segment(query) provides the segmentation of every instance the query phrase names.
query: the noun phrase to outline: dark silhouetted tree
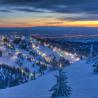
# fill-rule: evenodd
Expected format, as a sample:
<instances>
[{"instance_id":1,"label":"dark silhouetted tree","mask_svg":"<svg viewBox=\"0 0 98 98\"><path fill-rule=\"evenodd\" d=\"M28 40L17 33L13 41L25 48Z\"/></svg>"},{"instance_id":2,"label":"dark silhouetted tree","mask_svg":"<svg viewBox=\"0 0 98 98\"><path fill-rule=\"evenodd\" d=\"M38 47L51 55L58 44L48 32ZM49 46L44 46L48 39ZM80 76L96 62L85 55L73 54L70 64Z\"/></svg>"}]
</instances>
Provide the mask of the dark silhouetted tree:
<instances>
[{"instance_id":1,"label":"dark silhouetted tree","mask_svg":"<svg viewBox=\"0 0 98 98\"><path fill-rule=\"evenodd\" d=\"M63 69L59 69L59 75L57 75L55 76L57 80L57 83L49 90L53 92L51 97L53 98L62 97L66 97L64 96L69 97L71 93L71 89L68 85L67 87L67 78L62 70Z\"/></svg>"}]
</instances>

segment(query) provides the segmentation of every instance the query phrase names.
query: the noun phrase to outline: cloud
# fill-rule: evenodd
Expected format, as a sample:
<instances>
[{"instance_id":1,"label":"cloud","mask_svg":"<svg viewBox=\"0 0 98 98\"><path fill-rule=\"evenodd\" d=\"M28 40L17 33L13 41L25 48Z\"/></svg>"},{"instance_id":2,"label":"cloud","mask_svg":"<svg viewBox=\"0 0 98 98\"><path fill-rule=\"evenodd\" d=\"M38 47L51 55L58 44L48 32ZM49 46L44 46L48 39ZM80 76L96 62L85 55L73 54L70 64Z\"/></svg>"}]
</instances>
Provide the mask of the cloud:
<instances>
[{"instance_id":1,"label":"cloud","mask_svg":"<svg viewBox=\"0 0 98 98\"><path fill-rule=\"evenodd\" d=\"M89 20L87 21L91 20L93 21L94 20L98 20L98 14L94 15L95 14L85 14L81 15L77 14L80 16L72 16L64 17L64 16L56 19L62 20L65 21L63 20L76 21L82 21Z\"/></svg>"},{"instance_id":2,"label":"cloud","mask_svg":"<svg viewBox=\"0 0 98 98\"><path fill-rule=\"evenodd\" d=\"M46 13L44 12L49 13L58 13L62 14L71 13L85 13L85 15L80 17L70 17L69 15L68 19L73 20L80 20L78 19L83 20L88 19L88 20L90 19L95 20L93 19L98 19L97 17L98 15L97 16L98 12L98 0L0 0L0 4L1 6L5 6L12 7L12 10L15 10L20 11L34 13L32 12L43 13L43 12ZM1 11L3 12L2 9Z\"/></svg>"},{"instance_id":3,"label":"cloud","mask_svg":"<svg viewBox=\"0 0 98 98\"><path fill-rule=\"evenodd\" d=\"M21 6L26 7L30 7L28 6L35 7L37 9L42 9L51 10L55 12L62 13L67 13L78 12L82 11L83 12L89 12L93 13L94 10L97 10L98 12L98 5L97 7L98 3L98 0L0 0L0 4L2 5L13 6L19 7L19 6L23 7ZM19 9L19 10L23 11L21 10L25 11L27 10L33 12L34 10L33 11L30 9Z\"/></svg>"},{"instance_id":4,"label":"cloud","mask_svg":"<svg viewBox=\"0 0 98 98\"><path fill-rule=\"evenodd\" d=\"M5 9L0 9L0 12L8 12L8 13L12 11Z\"/></svg>"},{"instance_id":5,"label":"cloud","mask_svg":"<svg viewBox=\"0 0 98 98\"><path fill-rule=\"evenodd\" d=\"M27 12L34 12L43 13L45 11L40 9L31 8L27 7L29 8L14 8L14 10Z\"/></svg>"},{"instance_id":6,"label":"cloud","mask_svg":"<svg viewBox=\"0 0 98 98\"><path fill-rule=\"evenodd\" d=\"M58 22L60 21L56 22L47 22L47 24L62 24L63 22L64 21Z\"/></svg>"}]
</instances>

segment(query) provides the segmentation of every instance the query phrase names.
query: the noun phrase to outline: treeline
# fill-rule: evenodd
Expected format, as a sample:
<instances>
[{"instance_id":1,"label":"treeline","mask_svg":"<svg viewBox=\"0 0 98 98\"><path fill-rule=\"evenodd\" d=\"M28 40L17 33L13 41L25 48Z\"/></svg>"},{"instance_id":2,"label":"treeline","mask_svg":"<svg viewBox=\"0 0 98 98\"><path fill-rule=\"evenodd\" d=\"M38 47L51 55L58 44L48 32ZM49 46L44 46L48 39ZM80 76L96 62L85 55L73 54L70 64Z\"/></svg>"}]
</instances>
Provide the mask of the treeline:
<instances>
[{"instance_id":1,"label":"treeline","mask_svg":"<svg viewBox=\"0 0 98 98\"><path fill-rule=\"evenodd\" d=\"M12 67L8 65L4 64L0 64L0 89L4 89L4 88L16 86L21 84L24 83L28 82L28 81L33 79L33 75L31 75L30 71L26 68Z\"/></svg>"}]
</instances>

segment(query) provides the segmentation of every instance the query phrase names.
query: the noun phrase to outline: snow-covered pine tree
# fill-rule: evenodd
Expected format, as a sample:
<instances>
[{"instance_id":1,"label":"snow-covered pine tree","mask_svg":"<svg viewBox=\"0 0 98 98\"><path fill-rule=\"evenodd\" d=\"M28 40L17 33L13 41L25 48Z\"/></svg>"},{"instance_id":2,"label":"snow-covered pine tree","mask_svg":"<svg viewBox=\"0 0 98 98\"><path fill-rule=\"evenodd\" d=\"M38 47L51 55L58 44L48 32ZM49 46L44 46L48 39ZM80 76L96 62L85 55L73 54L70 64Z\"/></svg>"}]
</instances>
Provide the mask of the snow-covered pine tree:
<instances>
[{"instance_id":1,"label":"snow-covered pine tree","mask_svg":"<svg viewBox=\"0 0 98 98\"><path fill-rule=\"evenodd\" d=\"M71 87L67 86L67 78L65 74L60 67L59 71L59 75L54 76L57 78L57 82L49 91L53 92L51 98L65 97L63 98L68 97L69 97L71 93Z\"/></svg>"},{"instance_id":2,"label":"snow-covered pine tree","mask_svg":"<svg viewBox=\"0 0 98 98\"><path fill-rule=\"evenodd\" d=\"M94 73L98 73L98 61L96 61L93 65L94 69Z\"/></svg>"},{"instance_id":3,"label":"snow-covered pine tree","mask_svg":"<svg viewBox=\"0 0 98 98\"><path fill-rule=\"evenodd\" d=\"M92 45L91 43L90 50L87 61L87 63L93 62L92 61L94 49L93 43Z\"/></svg>"},{"instance_id":4,"label":"snow-covered pine tree","mask_svg":"<svg viewBox=\"0 0 98 98\"><path fill-rule=\"evenodd\" d=\"M2 51L0 49L0 57L2 57Z\"/></svg>"}]
</instances>

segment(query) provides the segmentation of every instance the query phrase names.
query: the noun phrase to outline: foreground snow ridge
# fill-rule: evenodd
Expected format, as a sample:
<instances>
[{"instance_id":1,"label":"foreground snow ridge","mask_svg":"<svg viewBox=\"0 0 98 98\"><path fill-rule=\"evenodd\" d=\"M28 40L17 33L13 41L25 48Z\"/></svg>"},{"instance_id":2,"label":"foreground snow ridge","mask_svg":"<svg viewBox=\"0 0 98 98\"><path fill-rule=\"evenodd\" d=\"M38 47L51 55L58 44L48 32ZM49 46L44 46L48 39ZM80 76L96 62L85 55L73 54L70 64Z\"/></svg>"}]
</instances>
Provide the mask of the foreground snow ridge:
<instances>
[{"instance_id":1,"label":"foreground snow ridge","mask_svg":"<svg viewBox=\"0 0 98 98\"><path fill-rule=\"evenodd\" d=\"M86 64L86 61L82 60L83 61L79 61L73 64L69 67L65 68L64 71L65 71L68 78L68 83L72 89L72 95L68 98L98 98L98 76L93 74L93 69L91 64ZM58 73L55 71L56 72L52 72L45 75L44 76L25 84L15 87L9 88L2 90L0 90L0 98L50 98L51 94L49 91L50 88L56 83L56 79L55 79L54 75ZM65 96L64 98L66 98Z\"/></svg>"}]
</instances>

